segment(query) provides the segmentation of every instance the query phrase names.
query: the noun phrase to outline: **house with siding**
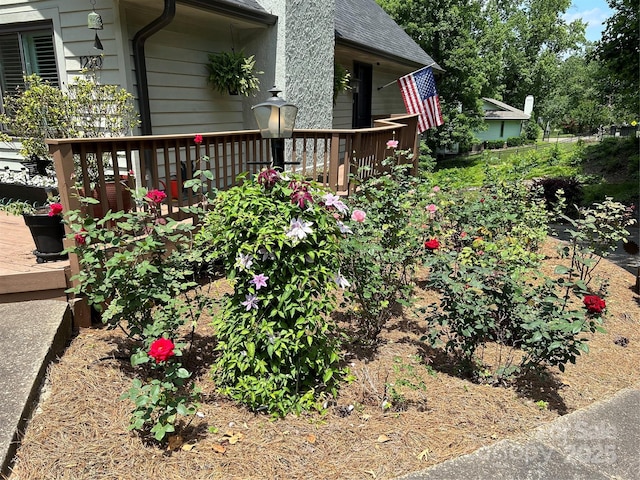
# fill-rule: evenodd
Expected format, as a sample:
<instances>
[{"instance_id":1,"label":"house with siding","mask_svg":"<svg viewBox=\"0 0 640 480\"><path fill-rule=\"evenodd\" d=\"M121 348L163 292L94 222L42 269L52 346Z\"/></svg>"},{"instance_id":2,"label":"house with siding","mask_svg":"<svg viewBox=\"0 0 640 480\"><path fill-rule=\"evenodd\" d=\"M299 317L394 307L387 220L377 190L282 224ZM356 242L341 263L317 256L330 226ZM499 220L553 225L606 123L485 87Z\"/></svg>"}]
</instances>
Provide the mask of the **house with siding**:
<instances>
[{"instance_id":1,"label":"house with siding","mask_svg":"<svg viewBox=\"0 0 640 480\"><path fill-rule=\"evenodd\" d=\"M355 128L371 126L373 119L395 113L404 113L404 105L398 87L379 88L403 75L429 64L437 71L442 69L372 0L218 0L0 0L0 95L5 95L21 83L23 73L37 73L63 89L92 62L99 64L98 81L118 85L134 94L142 120L140 130L132 134L166 134L232 131L257 128L251 107L267 98L267 90L274 84L282 91L281 96L300 107L295 128ZM232 50L255 56L257 70L265 72L260 76L261 90L254 98L217 93L208 86L206 64L209 53ZM348 69L352 76L352 89L333 102L334 61ZM103 30L97 30L103 49L98 51L93 44L96 31L87 28L87 16L94 9L103 19ZM10 148L0 146L0 161L13 155Z\"/></svg>"},{"instance_id":2,"label":"house with siding","mask_svg":"<svg viewBox=\"0 0 640 480\"><path fill-rule=\"evenodd\" d=\"M507 140L508 138L520 136L524 122L530 119L530 115L523 111L497 100L489 98L483 98L484 121L487 129L475 133L480 142L489 141Z\"/></svg>"}]
</instances>

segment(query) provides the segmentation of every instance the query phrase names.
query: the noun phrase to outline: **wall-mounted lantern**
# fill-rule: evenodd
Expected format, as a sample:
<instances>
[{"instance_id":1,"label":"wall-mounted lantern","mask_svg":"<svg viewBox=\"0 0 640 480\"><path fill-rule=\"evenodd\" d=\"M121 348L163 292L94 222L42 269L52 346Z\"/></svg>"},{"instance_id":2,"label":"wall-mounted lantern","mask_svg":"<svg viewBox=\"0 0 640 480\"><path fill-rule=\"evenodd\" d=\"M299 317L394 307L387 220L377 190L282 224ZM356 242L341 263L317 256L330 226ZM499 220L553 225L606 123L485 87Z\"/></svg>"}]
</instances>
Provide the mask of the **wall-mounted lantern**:
<instances>
[{"instance_id":1,"label":"wall-mounted lantern","mask_svg":"<svg viewBox=\"0 0 640 480\"><path fill-rule=\"evenodd\" d=\"M262 138L267 138L271 139L271 148L274 168L284 171L284 138L292 138L298 107L277 96L281 91L274 87L268 91L273 96L264 102L252 107Z\"/></svg>"}]
</instances>

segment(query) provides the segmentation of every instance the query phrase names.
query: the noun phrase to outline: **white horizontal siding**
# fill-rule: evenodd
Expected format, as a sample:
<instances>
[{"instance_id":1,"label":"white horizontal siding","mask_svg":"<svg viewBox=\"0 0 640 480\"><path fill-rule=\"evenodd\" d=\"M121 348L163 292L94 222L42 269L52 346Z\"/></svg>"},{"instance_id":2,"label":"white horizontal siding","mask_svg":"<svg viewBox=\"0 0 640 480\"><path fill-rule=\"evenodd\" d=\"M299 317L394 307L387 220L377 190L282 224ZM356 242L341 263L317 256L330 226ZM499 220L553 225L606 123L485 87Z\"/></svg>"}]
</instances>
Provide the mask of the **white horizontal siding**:
<instances>
[{"instance_id":1,"label":"white horizontal siding","mask_svg":"<svg viewBox=\"0 0 640 480\"><path fill-rule=\"evenodd\" d=\"M397 80L403 73L398 70L384 69L374 66L373 73L372 116L387 115L406 112L404 104L398 85L394 83L385 88L378 90L378 88L383 86L390 82Z\"/></svg>"},{"instance_id":2,"label":"white horizontal siding","mask_svg":"<svg viewBox=\"0 0 640 480\"><path fill-rule=\"evenodd\" d=\"M185 11L178 7L175 19L166 27L148 39L145 46L145 53L152 125L154 134L165 134L241 130L247 128L250 123L245 117L250 104L257 103L257 99L218 93L213 91L207 82L208 76L206 66L208 54L223 51L230 51L233 47L230 36L230 31L226 29L212 29L209 23L209 14L202 12L202 18L198 22L180 15ZM125 6L125 14L129 39L149 20L138 9ZM241 50L241 45L235 44L236 50ZM131 55L130 64L135 64ZM243 31L243 36L247 36L247 31ZM261 76L263 88L265 83ZM253 53L246 51L247 56Z\"/></svg>"}]
</instances>

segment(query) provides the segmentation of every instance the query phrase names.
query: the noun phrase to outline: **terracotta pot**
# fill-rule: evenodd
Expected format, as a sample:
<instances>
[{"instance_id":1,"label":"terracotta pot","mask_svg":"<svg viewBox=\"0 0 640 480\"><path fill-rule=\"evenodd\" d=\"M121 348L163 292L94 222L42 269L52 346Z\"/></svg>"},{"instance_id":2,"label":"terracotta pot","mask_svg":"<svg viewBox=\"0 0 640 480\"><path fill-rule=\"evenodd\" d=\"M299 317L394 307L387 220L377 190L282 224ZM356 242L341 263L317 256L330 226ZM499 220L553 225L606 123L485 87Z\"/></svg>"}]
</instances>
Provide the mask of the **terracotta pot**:
<instances>
[{"instance_id":1,"label":"terracotta pot","mask_svg":"<svg viewBox=\"0 0 640 480\"><path fill-rule=\"evenodd\" d=\"M105 184L107 197L108 210L116 211L118 210L117 203L117 195L115 181L110 181ZM132 210L132 200L131 193L128 189L126 182L121 181L121 189L123 200L123 210L126 212ZM102 203L93 205L94 218L101 218L105 215L106 211L103 211ZM97 200L101 201L101 190L96 187L91 193L91 197ZM84 197L84 192L81 188L80 194Z\"/></svg>"}]
</instances>

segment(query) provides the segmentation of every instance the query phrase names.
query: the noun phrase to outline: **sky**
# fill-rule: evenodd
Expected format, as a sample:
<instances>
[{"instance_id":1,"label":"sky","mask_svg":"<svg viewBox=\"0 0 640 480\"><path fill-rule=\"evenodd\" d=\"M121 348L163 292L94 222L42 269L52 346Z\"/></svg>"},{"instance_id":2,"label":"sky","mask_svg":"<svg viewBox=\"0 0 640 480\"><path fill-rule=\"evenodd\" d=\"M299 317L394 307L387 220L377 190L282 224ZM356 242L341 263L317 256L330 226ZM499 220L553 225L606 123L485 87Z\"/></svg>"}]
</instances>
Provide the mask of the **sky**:
<instances>
[{"instance_id":1,"label":"sky","mask_svg":"<svg viewBox=\"0 0 640 480\"><path fill-rule=\"evenodd\" d=\"M605 20L612 15L613 11L608 6L606 0L573 0L572 5L563 17L568 22L580 18L588 24L586 31L587 40L594 41L600 40L604 25Z\"/></svg>"}]
</instances>

